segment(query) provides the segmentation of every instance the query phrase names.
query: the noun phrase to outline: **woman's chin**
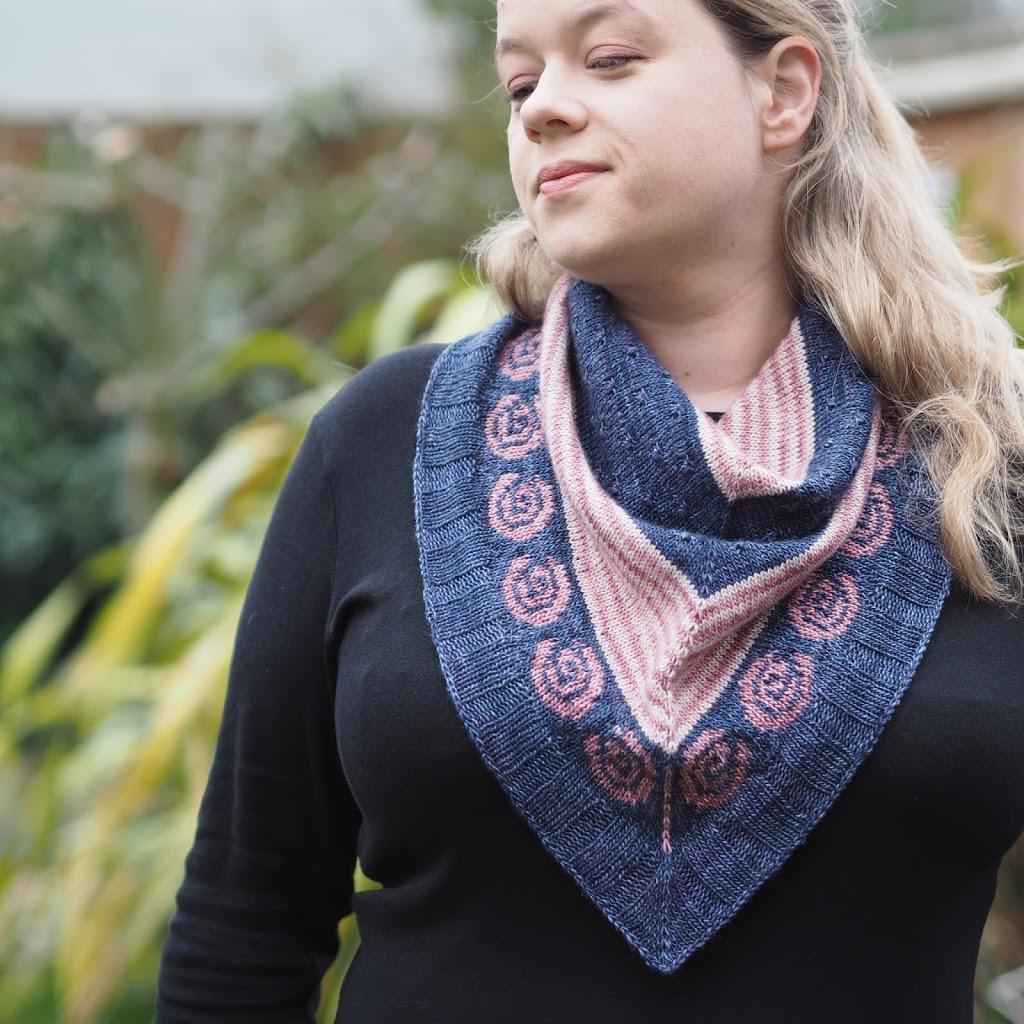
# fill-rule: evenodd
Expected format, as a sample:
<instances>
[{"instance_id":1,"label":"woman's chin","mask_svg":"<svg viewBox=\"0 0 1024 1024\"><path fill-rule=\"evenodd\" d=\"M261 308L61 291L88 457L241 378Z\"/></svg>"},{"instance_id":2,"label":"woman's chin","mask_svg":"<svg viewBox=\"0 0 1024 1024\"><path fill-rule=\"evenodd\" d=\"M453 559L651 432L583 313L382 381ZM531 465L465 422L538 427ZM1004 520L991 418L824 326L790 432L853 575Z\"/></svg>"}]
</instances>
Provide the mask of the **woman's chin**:
<instances>
[{"instance_id":1,"label":"woman's chin","mask_svg":"<svg viewBox=\"0 0 1024 1024\"><path fill-rule=\"evenodd\" d=\"M621 260L621 249L606 240L581 240L577 237L552 240L541 236L541 246L550 259L561 268L576 277L595 283L600 283L601 277L612 273L614 265Z\"/></svg>"}]
</instances>

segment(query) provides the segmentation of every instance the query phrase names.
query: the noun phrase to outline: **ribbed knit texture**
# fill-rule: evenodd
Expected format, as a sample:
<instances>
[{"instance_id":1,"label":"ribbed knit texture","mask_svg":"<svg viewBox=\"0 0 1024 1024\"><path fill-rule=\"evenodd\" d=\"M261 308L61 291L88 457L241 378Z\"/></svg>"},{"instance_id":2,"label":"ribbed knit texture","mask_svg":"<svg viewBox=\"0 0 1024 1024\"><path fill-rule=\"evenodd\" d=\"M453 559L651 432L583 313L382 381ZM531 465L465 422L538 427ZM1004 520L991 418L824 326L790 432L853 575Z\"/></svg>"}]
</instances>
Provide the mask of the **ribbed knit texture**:
<instances>
[{"instance_id":1,"label":"ribbed knit texture","mask_svg":"<svg viewBox=\"0 0 1024 1024\"><path fill-rule=\"evenodd\" d=\"M617 314L606 290L566 275L556 284L539 327L509 314L485 330L454 343L437 358L424 392L413 472L417 538L428 620L449 693L472 741L538 839L651 967L669 974L717 932L808 836L872 749L913 678L949 589L952 573L940 549L928 480L836 327L806 295L788 332L738 400L716 421L699 410Z\"/></svg>"}]
</instances>

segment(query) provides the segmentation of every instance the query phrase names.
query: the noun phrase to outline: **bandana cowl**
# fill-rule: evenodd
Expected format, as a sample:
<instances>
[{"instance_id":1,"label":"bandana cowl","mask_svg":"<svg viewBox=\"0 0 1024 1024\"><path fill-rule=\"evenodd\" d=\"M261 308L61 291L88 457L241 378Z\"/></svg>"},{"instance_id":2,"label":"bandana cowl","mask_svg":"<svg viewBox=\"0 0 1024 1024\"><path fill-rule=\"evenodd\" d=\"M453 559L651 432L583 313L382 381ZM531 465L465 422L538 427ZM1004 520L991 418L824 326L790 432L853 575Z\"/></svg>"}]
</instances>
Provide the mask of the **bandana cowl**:
<instances>
[{"instance_id":1,"label":"bandana cowl","mask_svg":"<svg viewBox=\"0 0 1024 1024\"><path fill-rule=\"evenodd\" d=\"M445 347L432 368L420 408L413 473L417 540L427 616L448 692L473 743L513 804L553 857L652 969L671 974L728 922L804 841L870 753L913 678L949 590L952 573L939 545L927 476L836 327L805 294L788 332L737 401L717 421L700 411L616 312L608 291L566 274L554 286L539 326L509 313L488 328Z\"/></svg>"}]
</instances>

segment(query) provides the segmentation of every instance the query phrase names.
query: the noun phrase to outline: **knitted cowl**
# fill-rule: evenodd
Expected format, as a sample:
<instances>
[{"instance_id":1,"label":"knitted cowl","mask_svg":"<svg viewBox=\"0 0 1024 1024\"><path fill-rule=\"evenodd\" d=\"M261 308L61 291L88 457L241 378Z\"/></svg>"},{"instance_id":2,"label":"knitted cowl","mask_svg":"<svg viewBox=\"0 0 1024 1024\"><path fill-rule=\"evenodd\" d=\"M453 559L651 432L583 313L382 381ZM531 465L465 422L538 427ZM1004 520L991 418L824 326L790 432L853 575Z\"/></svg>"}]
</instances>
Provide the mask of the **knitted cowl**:
<instances>
[{"instance_id":1,"label":"knitted cowl","mask_svg":"<svg viewBox=\"0 0 1024 1024\"><path fill-rule=\"evenodd\" d=\"M910 684L949 590L952 572L938 544L933 493L917 460L838 330L806 293L783 341L718 422L699 410L618 314L607 290L566 275L554 286L540 326L508 314L487 329L448 345L434 363L421 403L413 473L417 540L427 616L448 691L474 746L541 843L652 969L670 974L722 927L806 838L865 760Z\"/></svg>"}]
</instances>

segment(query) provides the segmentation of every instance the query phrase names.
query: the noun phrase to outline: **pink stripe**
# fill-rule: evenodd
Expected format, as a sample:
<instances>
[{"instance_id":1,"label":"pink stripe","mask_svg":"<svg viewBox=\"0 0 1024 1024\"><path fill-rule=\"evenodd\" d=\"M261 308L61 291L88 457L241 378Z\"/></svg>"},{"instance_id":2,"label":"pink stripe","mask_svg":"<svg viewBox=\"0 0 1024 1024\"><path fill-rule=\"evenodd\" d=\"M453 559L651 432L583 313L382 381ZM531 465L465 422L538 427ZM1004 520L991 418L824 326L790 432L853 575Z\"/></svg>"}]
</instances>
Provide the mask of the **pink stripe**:
<instances>
[{"instance_id":1,"label":"pink stripe","mask_svg":"<svg viewBox=\"0 0 1024 1024\"><path fill-rule=\"evenodd\" d=\"M742 417L743 413L741 406L738 402L734 402L733 404L723 417L718 422L719 428L726 434L731 434Z\"/></svg>"},{"instance_id":2,"label":"pink stripe","mask_svg":"<svg viewBox=\"0 0 1024 1024\"><path fill-rule=\"evenodd\" d=\"M785 403L787 422L780 422L779 427L780 450L776 459L776 472L784 479L792 480L794 475L793 470L800 444L798 430L793 428L802 418L803 402L796 375L798 356L792 344L792 335L787 335L785 357L779 365L779 389Z\"/></svg>"},{"instance_id":3,"label":"pink stripe","mask_svg":"<svg viewBox=\"0 0 1024 1024\"><path fill-rule=\"evenodd\" d=\"M658 552L653 560L648 553L649 543L619 506L608 497L590 472L573 427L571 394L561 358L551 368L551 403L556 425L549 444L556 475L565 479L563 504L576 559L582 564L581 585L609 662L627 673L634 665L633 684L639 689L640 681L650 679L656 666L644 667L660 654L669 655L673 633L670 612L681 603L674 569ZM627 634L633 645L625 652L620 638L623 624L647 623L648 618L654 619L653 628L639 631L629 629ZM689 594L684 591L681 599L685 609L694 606ZM585 526L589 524L603 545L597 547ZM554 326L561 327L565 318L559 317ZM618 551L616 532L623 551ZM632 591L632 605L626 602ZM576 495L585 499L577 504Z\"/></svg>"},{"instance_id":4,"label":"pink stripe","mask_svg":"<svg viewBox=\"0 0 1024 1024\"><path fill-rule=\"evenodd\" d=\"M649 738L670 751L684 737L726 684L779 598L790 592L838 549L859 521L871 482L881 424L876 409L867 454L831 521L813 545L796 557L702 599L689 579L662 555L594 477L575 430L574 403L568 371L567 290L571 281L567 274L553 292L541 339L541 419L562 501L577 576L598 640L618 684L637 721ZM752 417L776 431L781 449L789 441L787 462L802 462L809 443L807 409L813 410L800 337L792 335L777 361L737 403L730 433ZM763 464L743 468L738 459L751 445L734 445L720 426L698 417L698 425L711 469L745 489L778 489L786 481Z\"/></svg>"},{"instance_id":5,"label":"pink stripe","mask_svg":"<svg viewBox=\"0 0 1024 1024\"><path fill-rule=\"evenodd\" d=\"M773 374L773 382L777 395L777 403L774 408L773 422L771 468L781 478L786 479L790 475L787 468L792 459L792 452L796 445L797 439L792 429L793 420L798 418L799 412L797 397L791 385L792 362L787 344Z\"/></svg>"},{"instance_id":6,"label":"pink stripe","mask_svg":"<svg viewBox=\"0 0 1024 1024\"><path fill-rule=\"evenodd\" d=\"M782 385L781 362L786 352L776 349L774 354L780 357L772 359L765 382L764 394L766 426L761 442L762 455L758 461L767 469L777 475L782 475L778 472L779 458L779 446L788 442L786 438L780 436L782 432L779 428L785 417L792 413L787 403L788 398Z\"/></svg>"},{"instance_id":7,"label":"pink stripe","mask_svg":"<svg viewBox=\"0 0 1024 1024\"><path fill-rule=\"evenodd\" d=\"M556 429L558 443L552 449L570 482L565 498L588 524L604 544L601 553L614 560L613 567L637 586L638 598L643 599L653 588L655 597L664 604L677 600L670 563L659 554L660 561L652 565L643 559L643 552L640 548L649 546L649 541L635 528L631 519L607 493L593 475L574 429L572 401L567 379L562 376L552 390L553 400L558 416ZM617 548L623 528L627 528L621 554ZM574 500L579 493L590 499L590 503ZM588 543L593 542L586 530L580 533ZM617 575L612 578L620 585L623 577ZM617 592L622 589L621 585L613 588Z\"/></svg>"},{"instance_id":8,"label":"pink stripe","mask_svg":"<svg viewBox=\"0 0 1024 1024\"><path fill-rule=\"evenodd\" d=\"M594 580L594 585L583 590L596 624L604 627L604 645L612 656L609 660L621 665L646 662L652 653L645 649L638 634L629 630L624 638L618 623L629 623L637 617L638 609L627 604L625 591L633 590L638 604L647 606L657 619L657 635L669 637L668 624L659 612L658 597L663 607L668 607L675 596L666 575L640 557L634 562L630 560L629 533L624 534L626 542L621 552L615 544L616 527L627 516L606 494L591 474L573 428L572 399L567 380L558 375L552 390L552 406L556 414L554 435L558 438L551 451L557 474L567 478L564 503L573 506L566 516L575 557L581 563L583 579ZM576 505L574 495L582 495L590 500ZM584 525L589 525L601 545L596 542ZM571 513L578 511L583 524Z\"/></svg>"},{"instance_id":9,"label":"pink stripe","mask_svg":"<svg viewBox=\"0 0 1024 1024\"><path fill-rule=\"evenodd\" d=\"M737 631L707 652L698 654L687 660L687 666L689 691L679 689L678 679L668 678L673 690L682 703L678 705L677 726L680 722L689 730L721 691L752 642L755 635L760 633L767 621L767 613L756 620L752 620L747 628ZM722 670L730 664L734 663L725 677ZM677 744L682 737L677 735L674 740ZM696 677L696 685L689 681Z\"/></svg>"},{"instance_id":10,"label":"pink stripe","mask_svg":"<svg viewBox=\"0 0 1024 1024\"><path fill-rule=\"evenodd\" d=\"M799 368L801 392L805 397L803 414L800 418L799 424L801 440L801 452L799 469L801 480L806 479L814 453L816 433L815 413L813 389L807 364L806 358L801 358ZM800 351L805 352L803 344Z\"/></svg>"},{"instance_id":11,"label":"pink stripe","mask_svg":"<svg viewBox=\"0 0 1024 1024\"><path fill-rule=\"evenodd\" d=\"M813 447L808 426L813 427L813 398L806 373L802 336L798 330L798 319L794 318L789 331L772 356L733 407L732 414L719 421L720 432L701 431L709 465L724 494L732 501L743 496L782 493L805 479Z\"/></svg>"},{"instance_id":12,"label":"pink stripe","mask_svg":"<svg viewBox=\"0 0 1024 1024\"><path fill-rule=\"evenodd\" d=\"M778 372L778 358L773 358L769 364L759 393L764 420L760 440L760 448L758 457L755 461L762 467L774 472L778 453L777 448L778 421L787 411L780 406L781 397L779 393Z\"/></svg>"},{"instance_id":13,"label":"pink stripe","mask_svg":"<svg viewBox=\"0 0 1024 1024\"><path fill-rule=\"evenodd\" d=\"M602 552L614 560L613 568L625 574L626 578L644 585L638 589L648 593L653 588L656 596L666 601L674 600L674 593L669 576L657 566L653 569L641 562L630 561L631 545L628 535L621 553L617 548L618 529L626 522L632 525L631 521L594 478L574 432L565 428L565 424L571 421L572 412L571 405L566 409L563 398L555 400L563 418L559 422L559 443L556 447L559 463L571 485L566 498L604 544ZM575 501L574 496L581 493L591 499L591 503ZM587 530L580 533L588 545L593 543Z\"/></svg>"},{"instance_id":14,"label":"pink stripe","mask_svg":"<svg viewBox=\"0 0 1024 1024\"><path fill-rule=\"evenodd\" d=\"M808 441L813 429L813 395L807 374L802 337L799 345L795 344L800 324L795 321L793 327L794 342L789 363L788 387L795 401L794 418L796 428L793 432L793 443L787 448L787 459L781 470L785 476L802 482L805 478L809 463L808 450Z\"/></svg>"},{"instance_id":15,"label":"pink stripe","mask_svg":"<svg viewBox=\"0 0 1024 1024\"><path fill-rule=\"evenodd\" d=\"M796 476L795 468L798 461L800 445L799 429L793 429L802 420L803 404L797 377L797 369L798 361L787 336L787 344L786 357L779 366L779 389L785 403L788 426L780 423L780 448L776 462L776 470L782 478L792 479Z\"/></svg>"},{"instance_id":16,"label":"pink stripe","mask_svg":"<svg viewBox=\"0 0 1024 1024\"><path fill-rule=\"evenodd\" d=\"M755 461L761 462L764 458L761 454L764 449L763 438L768 426L768 416L764 407L764 383L762 378L755 378L752 388L752 400L756 413L756 426L755 433L749 438L737 438L737 445L741 452L749 450L754 457Z\"/></svg>"},{"instance_id":17,"label":"pink stripe","mask_svg":"<svg viewBox=\"0 0 1024 1024\"><path fill-rule=\"evenodd\" d=\"M580 519L605 543L599 546L586 528L570 513L567 517L572 545L584 577L595 581L593 587L583 591L596 623L604 627L604 645L611 655L609 659L615 665L636 665L639 677L648 679L659 654L668 654L672 633L667 616L677 599L667 572L661 571L639 552L631 559L631 545L628 535L621 551L615 543L615 523L624 513L606 496L599 486L594 491L589 485L596 482L588 472L585 458L572 442L571 434L566 440L570 449L565 458L561 444L556 445L559 463L569 481L569 495L585 492L593 493L594 505L582 504L578 509ZM654 649L641 643L641 634L630 628L623 634L621 625L654 618L654 628L646 634L655 638ZM562 418L560 424L573 421Z\"/></svg>"},{"instance_id":18,"label":"pink stripe","mask_svg":"<svg viewBox=\"0 0 1024 1024\"><path fill-rule=\"evenodd\" d=\"M829 524L815 543L798 556L753 576L734 587L719 592L708 599L710 613L702 617L702 625L724 626L727 630L737 617L742 617L741 608L762 607L774 603L831 556L845 541L859 520L871 483L873 472L872 459L862 461L854 480ZM877 443L879 428L879 419L876 411L868 447L871 451ZM734 599L739 602L735 615L730 615L728 610ZM726 615L722 616L719 609L726 611Z\"/></svg>"},{"instance_id":19,"label":"pink stripe","mask_svg":"<svg viewBox=\"0 0 1024 1024\"><path fill-rule=\"evenodd\" d=\"M779 360L775 358L769 368L762 394L762 400L765 405L765 429L762 435L761 454L758 460L760 464L774 473L778 474L779 445L785 443L780 436L780 424L790 411L785 404L786 398L782 388Z\"/></svg>"}]
</instances>

